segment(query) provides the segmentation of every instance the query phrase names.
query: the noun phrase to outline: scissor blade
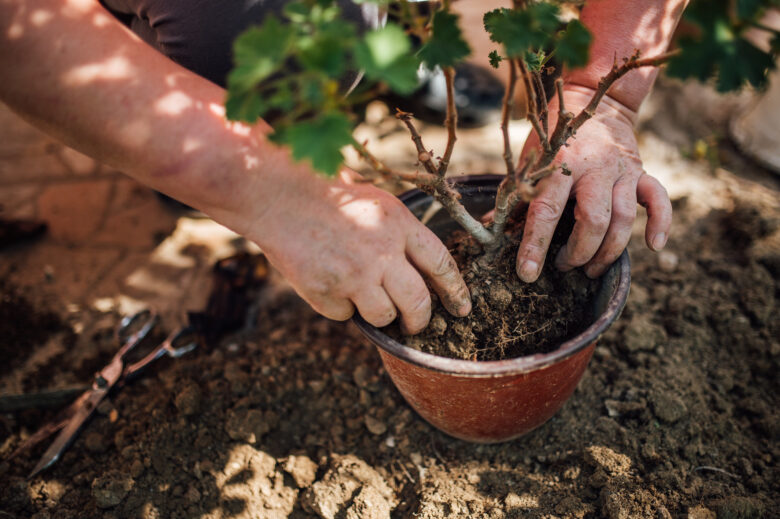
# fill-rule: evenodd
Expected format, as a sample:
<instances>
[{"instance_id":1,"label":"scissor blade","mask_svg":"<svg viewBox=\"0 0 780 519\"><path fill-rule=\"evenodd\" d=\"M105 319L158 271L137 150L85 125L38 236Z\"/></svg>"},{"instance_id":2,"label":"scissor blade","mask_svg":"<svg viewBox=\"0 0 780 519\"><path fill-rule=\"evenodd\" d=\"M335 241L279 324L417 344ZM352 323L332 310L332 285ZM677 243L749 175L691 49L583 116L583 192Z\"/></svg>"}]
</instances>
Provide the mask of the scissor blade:
<instances>
[{"instance_id":1,"label":"scissor blade","mask_svg":"<svg viewBox=\"0 0 780 519\"><path fill-rule=\"evenodd\" d=\"M54 464L75 438L83 425L94 412L98 405L105 397L109 388L93 389L89 397L73 416L41 458L28 477L28 479L33 478L42 471Z\"/></svg>"}]
</instances>

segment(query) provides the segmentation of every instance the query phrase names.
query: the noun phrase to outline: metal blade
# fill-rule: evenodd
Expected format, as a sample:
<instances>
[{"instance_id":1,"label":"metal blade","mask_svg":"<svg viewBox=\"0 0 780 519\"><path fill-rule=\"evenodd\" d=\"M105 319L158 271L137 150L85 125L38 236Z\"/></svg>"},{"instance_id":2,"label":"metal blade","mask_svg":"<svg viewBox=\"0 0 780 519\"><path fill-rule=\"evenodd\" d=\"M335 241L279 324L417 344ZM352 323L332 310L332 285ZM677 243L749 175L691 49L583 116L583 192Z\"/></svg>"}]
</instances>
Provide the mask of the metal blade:
<instances>
[{"instance_id":1,"label":"metal blade","mask_svg":"<svg viewBox=\"0 0 780 519\"><path fill-rule=\"evenodd\" d=\"M93 389L89 397L73 416L41 458L28 477L28 479L32 478L42 471L54 464L75 438L82 426L94 412L100 402L104 399L108 392L109 387Z\"/></svg>"}]
</instances>

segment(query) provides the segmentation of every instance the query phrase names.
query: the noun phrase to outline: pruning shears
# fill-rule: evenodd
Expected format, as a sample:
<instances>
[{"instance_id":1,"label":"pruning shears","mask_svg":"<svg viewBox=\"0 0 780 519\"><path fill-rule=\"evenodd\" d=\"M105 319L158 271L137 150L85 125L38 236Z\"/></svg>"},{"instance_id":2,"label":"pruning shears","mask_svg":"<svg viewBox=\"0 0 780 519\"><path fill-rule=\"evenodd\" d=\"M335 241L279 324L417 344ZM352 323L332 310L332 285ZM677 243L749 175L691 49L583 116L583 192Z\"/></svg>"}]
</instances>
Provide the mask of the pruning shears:
<instances>
[{"instance_id":1,"label":"pruning shears","mask_svg":"<svg viewBox=\"0 0 780 519\"><path fill-rule=\"evenodd\" d=\"M115 338L121 347L109 363L96 374L90 387L85 391L53 421L44 426L26 440L11 454L11 458L41 442L56 432L60 431L55 440L43 455L28 477L32 478L55 463L78 435L83 426L113 389L121 386L137 377L153 362L165 356L177 358L195 349L199 343L199 336L194 327L187 325L173 332L163 341L139 360L135 362L129 362L129 356L145 339L158 322L158 314L150 310L143 310L133 315L123 318L115 330Z\"/></svg>"}]
</instances>

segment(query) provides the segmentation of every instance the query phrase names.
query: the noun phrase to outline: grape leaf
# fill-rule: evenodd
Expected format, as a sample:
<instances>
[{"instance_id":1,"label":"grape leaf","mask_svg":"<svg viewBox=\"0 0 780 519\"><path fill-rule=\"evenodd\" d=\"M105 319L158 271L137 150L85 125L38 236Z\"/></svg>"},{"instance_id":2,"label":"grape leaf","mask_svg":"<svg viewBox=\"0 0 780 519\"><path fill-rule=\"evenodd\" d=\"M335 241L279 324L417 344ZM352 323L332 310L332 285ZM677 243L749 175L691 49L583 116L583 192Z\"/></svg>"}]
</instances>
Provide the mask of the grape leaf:
<instances>
[{"instance_id":1,"label":"grape leaf","mask_svg":"<svg viewBox=\"0 0 780 519\"><path fill-rule=\"evenodd\" d=\"M344 159L340 149L352 142L351 124L346 115L339 112L326 112L313 119L288 124L277 129L269 138L279 144L284 144L290 147L295 160L309 160L314 169L328 176L334 176L338 171Z\"/></svg>"},{"instance_id":2,"label":"grape leaf","mask_svg":"<svg viewBox=\"0 0 780 519\"><path fill-rule=\"evenodd\" d=\"M236 39L233 46L235 67L228 76L228 85L235 90L246 90L252 88L276 70L284 61L289 52L293 39L293 29L280 23L276 17L269 15L264 22L262 26L249 28Z\"/></svg>"},{"instance_id":3,"label":"grape leaf","mask_svg":"<svg viewBox=\"0 0 780 519\"><path fill-rule=\"evenodd\" d=\"M461 31L458 25L458 16L445 11L438 11L434 14L432 36L418 51L418 57L432 69L436 66L445 67L453 66L465 58L471 53L471 49L463 38Z\"/></svg>"},{"instance_id":4,"label":"grape leaf","mask_svg":"<svg viewBox=\"0 0 780 519\"><path fill-rule=\"evenodd\" d=\"M268 107L264 102L259 92L252 90L246 90L236 91L228 90L225 104L226 116L229 120L240 121L244 121L250 123L254 123L267 111Z\"/></svg>"},{"instance_id":5,"label":"grape leaf","mask_svg":"<svg viewBox=\"0 0 780 519\"><path fill-rule=\"evenodd\" d=\"M411 43L401 27L394 24L387 24L384 28L368 32L356 46L354 50L358 65L370 79L386 82L391 89L402 94L411 92L418 87L417 71L419 64L418 60L410 53Z\"/></svg>"},{"instance_id":6,"label":"grape leaf","mask_svg":"<svg viewBox=\"0 0 780 519\"><path fill-rule=\"evenodd\" d=\"M320 72L330 77L338 77L343 73L346 63L346 52L345 43L353 41L354 28L351 24L336 20L322 25L316 33L310 36L299 37L296 43L299 49L298 58L300 62L306 69Z\"/></svg>"},{"instance_id":7,"label":"grape leaf","mask_svg":"<svg viewBox=\"0 0 780 519\"><path fill-rule=\"evenodd\" d=\"M503 44L509 57L522 57L527 50L542 48L548 46L559 23L557 17L559 10L557 6L550 4L541 3L532 4L521 10L515 10L504 8L496 9L485 14L483 18L485 29L489 34L492 41Z\"/></svg>"},{"instance_id":8,"label":"grape leaf","mask_svg":"<svg viewBox=\"0 0 780 519\"><path fill-rule=\"evenodd\" d=\"M585 66L589 59L589 49L592 37L589 31L580 21L575 19L569 22L566 28L561 35L556 48L556 55L559 61L569 67L574 68Z\"/></svg>"}]
</instances>

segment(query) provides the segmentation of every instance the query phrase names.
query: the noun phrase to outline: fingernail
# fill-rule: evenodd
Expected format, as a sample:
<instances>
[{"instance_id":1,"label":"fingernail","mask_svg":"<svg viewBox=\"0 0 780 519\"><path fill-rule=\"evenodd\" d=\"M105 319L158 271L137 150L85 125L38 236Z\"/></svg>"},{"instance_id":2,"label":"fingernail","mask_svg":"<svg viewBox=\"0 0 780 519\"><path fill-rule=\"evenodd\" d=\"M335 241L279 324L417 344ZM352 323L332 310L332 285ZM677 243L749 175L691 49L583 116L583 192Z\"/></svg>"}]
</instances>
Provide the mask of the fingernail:
<instances>
[{"instance_id":1,"label":"fingernail","mask_svg":"<svg viewBox=\"0 0 780 519\"><path fill-rule=\"evenodd\" d=\"M472 304L470 299L466 299L458 308L457 312L458 316L463 317L467 316L471 311L472 309Z\"/></svg>"},{"instance_id":2,"label":"fingernail","mask_svg":"<svg viewBox=\"0 0 780 519\"><path fill-rule=\"evenodd\" d=\"M660 251L665 246L667 237L666 238L666 233L661 232L655 235L652 240L652 247L654 251Z\"/></svg>"},{"instance_id":3,"label":"fingernail","mask_svg":"<svg viewBox=\"0 0 780 519\"><path fill-rule=\"evenodd\" d=\"M529 283L536 280L539 267L538 263L532 260L524 260L518 272L519 277L525 282Z\"/></svg>"}]
</instances>

